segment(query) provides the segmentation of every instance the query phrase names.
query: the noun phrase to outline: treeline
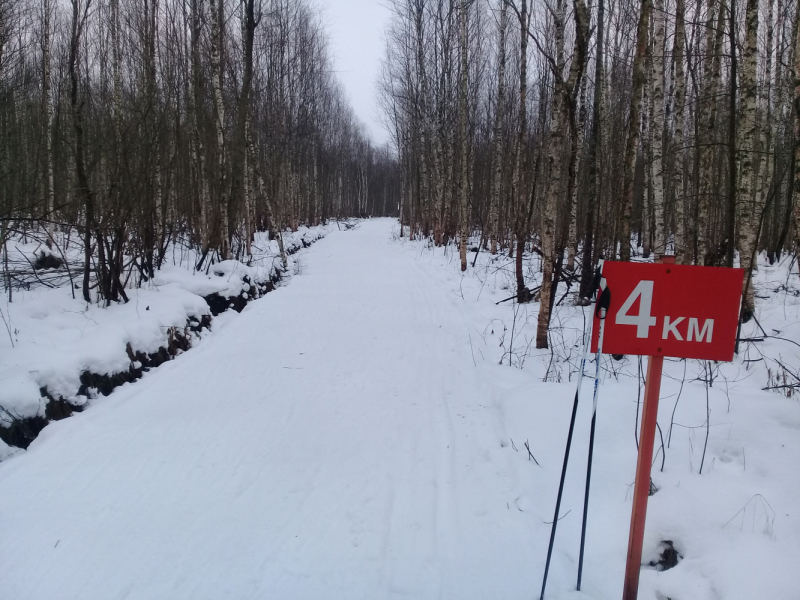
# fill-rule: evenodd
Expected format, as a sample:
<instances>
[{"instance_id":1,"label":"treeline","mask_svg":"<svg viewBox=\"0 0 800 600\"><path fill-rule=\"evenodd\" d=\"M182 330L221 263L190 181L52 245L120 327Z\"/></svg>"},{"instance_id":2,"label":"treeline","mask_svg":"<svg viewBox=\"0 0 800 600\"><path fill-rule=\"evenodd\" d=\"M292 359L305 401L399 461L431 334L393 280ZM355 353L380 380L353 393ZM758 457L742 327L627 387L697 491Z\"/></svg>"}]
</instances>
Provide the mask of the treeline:
<instances>
[{"instance_id":1,"label":"treeline","mask_svg":"<svg viewBox=\"0 0 800 600\"><path fill-rule=\"evenodd\" d=\"M466 266L466 233L479 227L488 250L516 253L517 298L525 302L533 297L524 280L522 254L529 247L542 256L543 275L537 347L545 347L555 288L563 279L580 280L582 297L587 295L596 259L674 254L679 263L744 267L743 319L752 314L755 300L749 274L757 252L767 250L771 260L800 241L800 163L798 156L800 92L800 4L795 0L570 0L393 0L393 20L388 34L382 84L382 102L396 144L401 175L401 218L411 236L432 236L437 245L459 237L463 270Z\"/></svg>"},{"instance_id":2,"label":"treeline","mask_svg":"<svg viewBox=\"0 0 800 600\"><path fill-rule=\"evenodd\" d=\"M396 160L388 148L373 148L335 78L321 18L309 2L299 0L0 0L0 245L11 232L43 232L50 245L59 231L79 231L85 250L83 293L88 302L94 288L106 302L126 297L121 275L132 263L145 281L160 265L171 242L189 243L197 250L198 268L208 261L248 256L254 232L317 224L329 218L386 214L395 211L400 188Z\"/></svg>"}]
</instances>

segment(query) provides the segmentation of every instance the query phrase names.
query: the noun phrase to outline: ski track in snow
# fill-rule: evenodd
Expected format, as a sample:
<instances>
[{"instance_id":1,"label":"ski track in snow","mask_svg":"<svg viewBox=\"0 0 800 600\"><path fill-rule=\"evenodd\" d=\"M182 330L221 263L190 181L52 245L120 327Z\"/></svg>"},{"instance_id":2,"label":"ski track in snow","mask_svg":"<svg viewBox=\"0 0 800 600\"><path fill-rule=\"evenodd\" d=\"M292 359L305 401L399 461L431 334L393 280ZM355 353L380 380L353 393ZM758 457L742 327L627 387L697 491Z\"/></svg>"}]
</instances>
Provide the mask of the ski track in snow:
<instances>
[{"instance_id":1,"label":"ski track in snow","mask_svg":"<svg viewBox=\"0 0 800 600\"><path fill-rule=\"evenodd\" d=\"M73 417L49 425L25 453L0 465L0 599L210 599L236 598L493 599L538 597L574 387L540 382L537 374L474 359L467 337L479 327L455 288L406 246L392 240L393 220L364 221L355 232L333 232L300 258L301 275L221 324L205 343ZM629 490L636 459L632 433L634 406L611 389L601 396L583 594L574 591L587 442L583 429L576 432L547 598L617 598L621 592L630 508ZM753 536L754 552L784 558L772 567L785 575L772 598L800 583L788 570L799 531L796 518L785 527L784 545ZM713 582L698 590L694 598L753 598L714 589ZM654 579L665 574L643 573L642 584L653 597ZM583 401L578 418L588 424L591 402ZM526 438L542 467L527 460ZM725 530L733 545L738 531ZM626 446L613 443L624 434Z\"/></svg>"}]
</instances>

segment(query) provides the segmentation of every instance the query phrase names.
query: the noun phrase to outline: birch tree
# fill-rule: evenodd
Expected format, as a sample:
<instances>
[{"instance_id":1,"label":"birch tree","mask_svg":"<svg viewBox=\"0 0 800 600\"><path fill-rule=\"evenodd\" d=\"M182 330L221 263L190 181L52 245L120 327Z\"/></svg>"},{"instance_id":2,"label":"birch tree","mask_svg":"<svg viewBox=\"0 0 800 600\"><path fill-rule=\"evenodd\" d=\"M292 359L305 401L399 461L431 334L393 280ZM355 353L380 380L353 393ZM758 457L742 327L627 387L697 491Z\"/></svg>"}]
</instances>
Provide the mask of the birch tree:
<instances>
[{"instance_id":1,"label":"birch tree","mask_svg":"<svg viewBox=\"0 0 800 600\"><path fill-rule=\"evenodd\" d=\"M654 24L654 34L652 46L652 58L653 62L652 77L653 109L652 134L652 176L654 227L655 231L654 250L657 256L665 254L668 231L664 215L664 183L663 160L663 140L665 107L664 92L665 77L664 62L665 24L664 0L655 0L653 16Z\"/></svg>"},{"instance_id":2,"label":"birch tree","mask_svg":"<svg viewBox=\"0 0 800 600\"><path fill-rule=\"evenodd\" d=\"M53 158L53 148L52 133L53 129L52 114L51 81L52 77L51 68L51 23L52 9L50 0L43 0L42 13L42 91L43 125L45 141L46 181L46 213L48 222L47 227L47 246L52 250L53 242L55 211L55 192Z\"/></svg>"},{"instance_id":3,"label":"birch tree","mask_svg":"<svg viewBox=\"0 0 800 600\"><path fill-rule=\"evenodd\" d=\"M742 107L737 148L739 171L739 185L737 202L739 229L739 256L741 267L745 270L742 310L745 320L754 312L755 306L752 273L763 206L761 201L757 206L755 197L756 177L754 165L754 154L756 147L756 106L757 90L756 71L758 52L758 33L759 11L758 0L747 0L745 38L741 75Z\"/></svg>"},{"instance_id":4,"label":"birch tree","mask_svg":"<svg viewBox=\"0 0 800 600\"><path fill-rule=\"evenodd\" d=\"M630 222L633 203L633 188L636 166L636 161L640 138L640 123L642 103L641 93L646 79L644 65L648 44L648 26L650 15L652 11L652 0L641 0L639 19L637 29L637 39L633 65L633 81L630 104L629 121L624 164L626 168L621 217L620 259L624 261L630 260L631 250L630 244L631 234Z\"/></svg>"},{"instance_id":5,"label":"birch tree","mask_svg":"<svg viewBox=\"0 0 800 600\"><path fill-rule=\"evenodd\" d=\"M684 66L685 32L685 0L676 0L676 20L673 47L673 66L675 94L674 99L674 118L672 183L674 198L675 235L674 252L677 264L683 264L685 260L686 228L685 223L684 166L685 157L684 150L684 137L686 101L686 84Z\"/></svg>"},{"instance_id":6,"label":"birch tree","mask_svg":"<svg viewBox=\"0 0 800 600\"><path fill-rule=\"evenodd\" d=\"M575 111L579 84L585 65L587 53L588 21L588 10L583 0L574 0L575 38L573 55L567 80L563 80L564 52L563 48L565 5L561 1L554 15L557 53L555 62L551 64L556 85L551 115L547 158L549 175L549 181L543 218L542 251L543 272L536 344L536 348L547 348L550 317L553 304L553 296L559 279L553 275L561 266L556 264L555 240L556 208L565 190L562 181L563 172L561 151L564 135L570 131L569 180L566 189L566 198L572 198L572 188L575 184L574 164L577 159L578 136Z\"/></svg>"},{"instance_id":7,"label":"birch tree","mask_svg":"<svg viewBox=\"0 0 800 600\"><path fill-rule=\"evenodd\" d=\"M461 36L460 47L460 91L459 95L460 115L461 170L460 187L460 249L461 271L467 271L467 242L469 231L468 198L469 188L468 175L469 167L468 163L467 118L468 72L467 5L467 0L461 0L460 10Z\"/></svg>"},{"instance_id":8,"label":"birch tree","mask_svg":"<svg viewBox=\"0 0 800 600\"><path fill-rule=\"evenodd\" d=\"M489 214L489 228L488 237L490 238L491 254L497 254L499 230L499 207L503 174L502 156L503 140L503 128L504 110L506 98L506 32L508 24L508 6L504 0L500 0L500 10L498 34L497 85L497 92L495 104L495 116L493 132L492 171L493 175Z\"/></svg>"}]
</instances>

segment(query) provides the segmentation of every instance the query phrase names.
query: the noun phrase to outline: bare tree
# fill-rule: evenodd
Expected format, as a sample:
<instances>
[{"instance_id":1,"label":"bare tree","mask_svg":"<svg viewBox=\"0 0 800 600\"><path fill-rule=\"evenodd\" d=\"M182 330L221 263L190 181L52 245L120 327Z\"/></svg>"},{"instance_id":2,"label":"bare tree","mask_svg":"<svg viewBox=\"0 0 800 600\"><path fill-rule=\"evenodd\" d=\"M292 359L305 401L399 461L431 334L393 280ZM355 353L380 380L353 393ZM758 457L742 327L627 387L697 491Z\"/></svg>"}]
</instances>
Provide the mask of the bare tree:
<instances>
[{"instance_id":1,"label":"bare tree","mask_svg":"<svg viewBox=\"0 0 800 600\"><path fill-rule=\"evenodd\" d=\"M758 0L747 0L745 40L741 76L742 100L742 111L737 148L739 169L739 186L737 203L739 228L739 253L740 263L745 272L744 292L742 304L742 314L748 319L755 309L754 292L751 278L763 208L763 200L757 206L755 197L756 179L754 161L756 134L756 109L757 91L756 70L758 51L757 43L759 10Z\"/></svg>"},{"instance_id":2,"label":"bare tree","mask_svg":"<svg viewBox=\"0 0 800 600\"><path fill-rule=\"evenodd\" d=\"M621 218L621 235L620 258L624 261L630 260L630 244L631 230L630 225L633 202L633 191L637 155L640 137L640 119L642 103L641 94L646 78L644 62L648 44L648 27L650 15L652 8L652 0L641 0L640 11L637 32L637 40L633 66L633 83L630 104L629 125L624 164L626 169Z\"/></svg>"}]
</instances>

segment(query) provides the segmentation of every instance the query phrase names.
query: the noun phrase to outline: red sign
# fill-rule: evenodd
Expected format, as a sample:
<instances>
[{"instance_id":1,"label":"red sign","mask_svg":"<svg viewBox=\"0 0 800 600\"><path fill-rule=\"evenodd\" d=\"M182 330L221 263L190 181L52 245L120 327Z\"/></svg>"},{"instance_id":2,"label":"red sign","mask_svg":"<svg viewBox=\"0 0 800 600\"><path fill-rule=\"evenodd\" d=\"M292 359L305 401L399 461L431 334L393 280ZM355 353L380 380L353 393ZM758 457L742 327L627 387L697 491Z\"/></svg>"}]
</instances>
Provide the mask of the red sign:
<instances>
[{"instance_id":1,"label":"red sign","mask_svg":"<svg viewBox=\"0 0 800 600\"><path fill-rule=\"evenodd\" d=\"M636 263L605 261L602 270L604 282L610 292L610 303L602 329L602 353L677 357L723 361L732 361L739 313L744 270L737 269L669 264ZM596 351L601 328L600 321L596 316L593 329L592 352Z\"/></svg>"}]
</instances>

